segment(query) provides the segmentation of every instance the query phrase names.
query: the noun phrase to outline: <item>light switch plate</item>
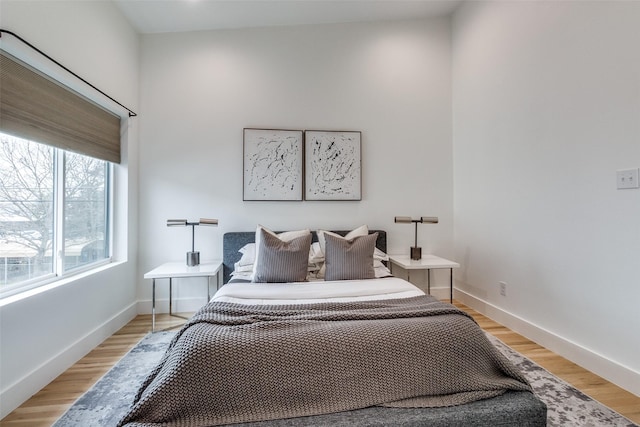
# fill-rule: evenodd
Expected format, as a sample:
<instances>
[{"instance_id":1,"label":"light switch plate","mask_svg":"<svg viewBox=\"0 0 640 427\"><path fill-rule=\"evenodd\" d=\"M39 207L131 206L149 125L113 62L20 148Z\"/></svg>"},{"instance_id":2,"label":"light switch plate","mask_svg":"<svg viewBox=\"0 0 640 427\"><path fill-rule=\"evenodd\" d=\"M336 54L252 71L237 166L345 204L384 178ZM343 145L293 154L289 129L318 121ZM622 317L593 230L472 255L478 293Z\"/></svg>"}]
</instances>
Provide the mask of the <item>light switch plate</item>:
<instances>
[{"instance_id":1,"label":"light switch plate","mask_svg":"<svg viewBox=\"0 0 640 427\"><path fill-rule=\"evenodd\" d=\"M617 170L617 189L629 189L640 188L639 177L639 169L634 169Z\"/></svg>"}]
</instances>

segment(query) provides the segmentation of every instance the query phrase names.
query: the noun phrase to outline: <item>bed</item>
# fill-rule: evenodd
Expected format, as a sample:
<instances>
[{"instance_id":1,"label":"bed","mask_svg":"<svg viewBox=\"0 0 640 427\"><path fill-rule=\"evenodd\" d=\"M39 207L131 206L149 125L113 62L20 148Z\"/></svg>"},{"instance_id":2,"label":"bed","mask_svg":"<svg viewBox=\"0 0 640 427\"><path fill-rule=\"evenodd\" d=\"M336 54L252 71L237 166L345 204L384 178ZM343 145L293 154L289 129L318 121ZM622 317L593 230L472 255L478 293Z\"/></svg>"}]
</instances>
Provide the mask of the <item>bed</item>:
<instances>
[{"instance_id":1,"label":"bed","mask_svg":"<svg viewBox=\"0 0 640 427\"><path fill-rule=\"evenodd\" d=\"M334 280L336 269L335 242L348 248L337 262L342 276L354 266L341 263L340 259L361 256L355 242L366 252L386 253L386 232L379 230L366 231L366 235L350 239L352 231L336 231L346 239L314 233L304 238L301 247L326 239L324 245L326 270L324 280L254 283L241 275L232 275L244 255L241 251L252 243L261 251L255 254L256 264L268 259L272 237L264 232L225 233L223 256L225 286L177 334L163 358L141 387L131 409L119 425L128 427L233 425L259 427L354 425L359 426L497 426L501 425L546 426L546 407L531 391L529 384L515 367L491 345L482 331L469 316L449 304L436 300L404 280L376 273L377 278ZM253 267L253 278L264 274Z\"/></svg>"}]
</instances>

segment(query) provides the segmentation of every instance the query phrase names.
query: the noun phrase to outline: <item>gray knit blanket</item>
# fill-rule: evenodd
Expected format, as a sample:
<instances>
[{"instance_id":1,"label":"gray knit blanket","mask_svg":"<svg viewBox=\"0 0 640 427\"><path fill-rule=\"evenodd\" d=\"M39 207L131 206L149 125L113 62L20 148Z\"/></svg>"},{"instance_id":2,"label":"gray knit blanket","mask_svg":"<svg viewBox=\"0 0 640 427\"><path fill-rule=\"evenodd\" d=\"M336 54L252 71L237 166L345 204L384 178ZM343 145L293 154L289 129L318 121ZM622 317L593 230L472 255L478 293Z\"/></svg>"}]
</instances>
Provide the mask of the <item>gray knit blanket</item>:
<instances>
[{"instance_id":1,"label":"gray knit blanket","mask_svg":"<svg viewBox=\"0 0 640 427\"><path fill-rule=\"evenodd\" d=\"M448 304L440 302L429 296L379 301L278 306L253 306L216 302L206 305L179 331L160 363L142 385L132 407L118 426L208 426L324 414L357 409L377 405L399 407L431 407L456 405L496 396L508 390L530 390L530 386L522 375L488 340L470 316Z\"/></svg>"}]
</instances>

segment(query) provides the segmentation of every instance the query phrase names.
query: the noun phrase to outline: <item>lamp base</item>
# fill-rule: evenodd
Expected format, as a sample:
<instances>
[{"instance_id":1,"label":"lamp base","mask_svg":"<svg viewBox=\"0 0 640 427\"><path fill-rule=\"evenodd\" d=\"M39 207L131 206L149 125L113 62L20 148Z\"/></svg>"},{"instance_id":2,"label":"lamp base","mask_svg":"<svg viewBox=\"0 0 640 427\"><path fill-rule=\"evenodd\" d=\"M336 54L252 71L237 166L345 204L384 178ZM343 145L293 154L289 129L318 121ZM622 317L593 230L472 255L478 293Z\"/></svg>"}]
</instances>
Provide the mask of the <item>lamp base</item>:
<instances>
[{"instance_id":1,"label":"lamp base","mask_svg":"<svg viewBox=\"0 0 640 427\"><path fill-rule=\"evenodd\" d=\"M187 252L186 257L186 261L188 266L195 266L200 264L200 253L198 252Z\"/></svg>"},{"instance_id":2,"label":"lamp base","mask_svg":"<svg viewBox=\"0 0 640 427\"><path fill-rule=\"evenodd\" d=\"M422 250L421 247L410 247L410 256L412 260L420 260L421 258L421 254Z\"/></svg>"}]
</instances>

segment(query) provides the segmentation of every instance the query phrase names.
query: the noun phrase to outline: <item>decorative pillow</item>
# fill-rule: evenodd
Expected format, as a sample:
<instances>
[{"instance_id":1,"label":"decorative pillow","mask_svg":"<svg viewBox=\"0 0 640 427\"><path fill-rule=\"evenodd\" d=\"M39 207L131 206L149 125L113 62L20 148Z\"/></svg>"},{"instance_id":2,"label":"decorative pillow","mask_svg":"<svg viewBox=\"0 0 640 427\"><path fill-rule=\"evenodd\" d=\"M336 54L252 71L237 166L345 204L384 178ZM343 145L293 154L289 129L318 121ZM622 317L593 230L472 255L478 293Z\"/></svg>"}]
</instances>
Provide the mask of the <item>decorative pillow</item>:
<instances>
[{"instance_id":1,"label":"decorative pillow","mask_svg":"<svg viewBox=\"0 0 640 427\"><path fill-rule=\"evenodd\" d=\"M325 234L325 264L326 268L325 275L325 280L344 280L367 279L375 278L375 271L373 265L373 255L378 233L374 233L366 236L359 236L349 240L341 237L336 237L330 234Z\"/></svg>"},{"instance_id":2,"label":"decorative pillow","mask_svg":"<svg viewBox=\"0 0 640 427\"><path fill-rule=\"evenodd\" d=\"M348 233L343 237L336 233L330 231L322 230L317 230L318 243L319 243L322 254L326 254L325 243L325 235L331 235L335 237L343 238L349 240L359 236L366 236L369 234L368 225L363 225L353 230Z\"/></svg>"},{"instance_id":3,"label":"decorative pillow","mask_svg":"<svg viewBox=\"0 0 640 427\"><path fill-rule=\"evenodd\" d=\"M261 229L272 236L277 236L280 240L285 241L290 241L295 238L307 235L312 235L309 229L300 230L283 232L278 234L259 224L257 226L255 240L255 260L256 260L253 264L253 271L254 276L258 267L258 263L259 257L260 247L262 236Z\"/></svg>"},{"instance_id":4,"label":"decorative pillow","mask_svg":"<svg viewBox=\"0 0 640 427\"><path fill-rule=\"evenodd\" d=\"M234 271L239 272L253 271L255 260L255 243L248 243L237 251L242 254L240 260L234 264ZM318 242L313 242L310 249L309 258L309 263L308 267L309 271L318 271L324 261L324 256L322 253ZM375 252L374 254L374 259L377 259Z\"/></svg>"},{"instance_id":5,"label":"decorative pillow","mask_svg":"<svg viewBox=\"0 0 640 427\"><path fill-rule=\"evenodd\" d=\"M369 234L368 225L363 225L351 231L346 235L344 237L332 232L324 230L317 230L318 242L312 244L312 253L313 251L313 245L319 245L320 252L315 254L313 261L310 255L310 262L320 263L324 262L324 253L325 241L324 237L325 233L338 237L344 238L348 240L358 236L365 236ZM376 247L374 250L374 260L387 261L389 260L388 255L384 252Z\"/></svg>"},{"instance_id":6,"label":"decorative pillow","mask_svg":"<svg viewBox=\"0 0 640 427\"><path fill-rule=\"evenodd\" d=\"M349 240L359 236L365 236L369 234L368 227L367 225L363 225L351 231L344 236L338 234L330 231L322 230L317 231L318 242L320 249L320 253L316 260L317 263L320 264L320 269L317 274L317 278L323 279L325 276L326 265L324 264L325 260L325 245L325 235L331 235L340 238Z\"/></svg>"},{"instance_id":7,"label":"decorative pillow","mask_svg":"<svg viewBox=\"0 0 640 427\"><path fill-rule=\"evenodd\" d=\"M312 238L311 233L285 241L261 228L260 233L260 243L256 246L257 254L256 270L252 281L261 283L268 282L297 282L306 281L309 252Z\"/></svg>"}]
</instances>

